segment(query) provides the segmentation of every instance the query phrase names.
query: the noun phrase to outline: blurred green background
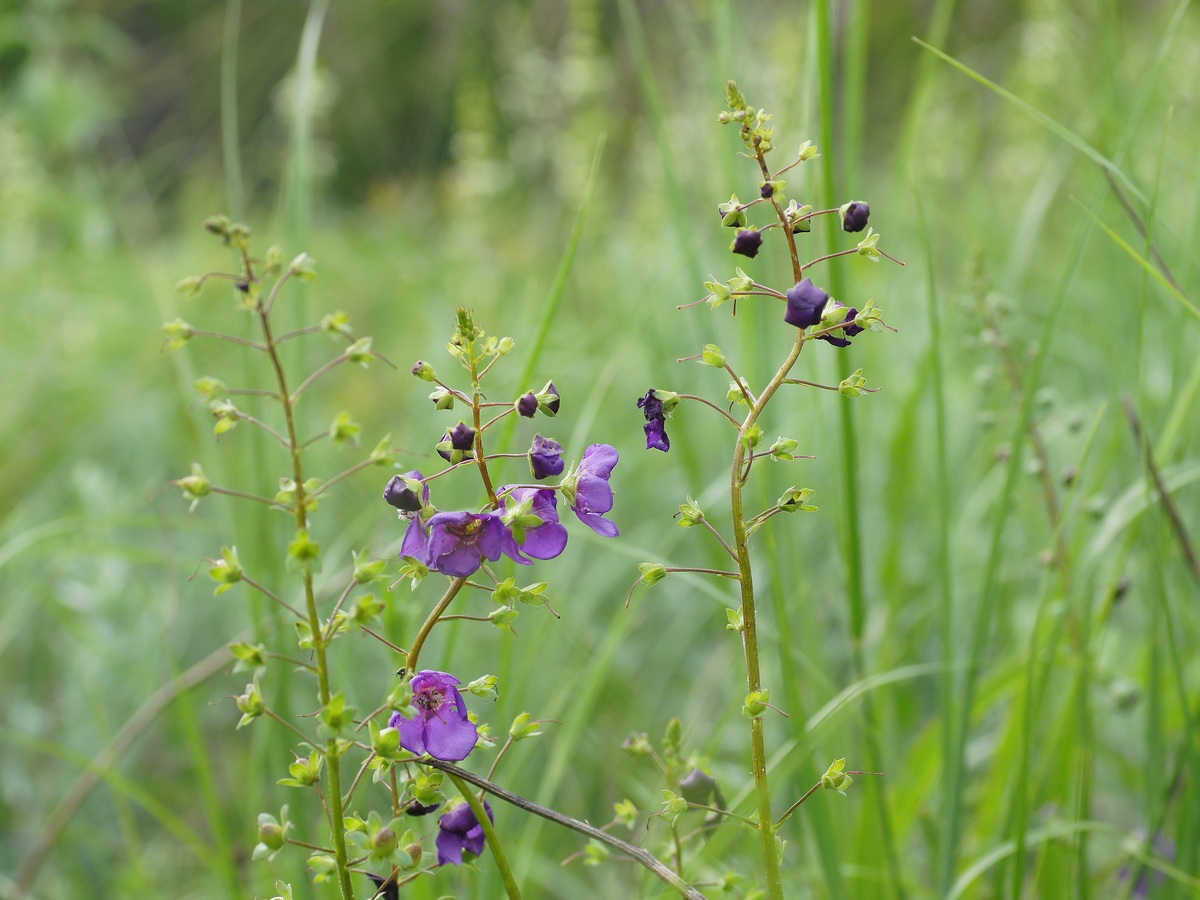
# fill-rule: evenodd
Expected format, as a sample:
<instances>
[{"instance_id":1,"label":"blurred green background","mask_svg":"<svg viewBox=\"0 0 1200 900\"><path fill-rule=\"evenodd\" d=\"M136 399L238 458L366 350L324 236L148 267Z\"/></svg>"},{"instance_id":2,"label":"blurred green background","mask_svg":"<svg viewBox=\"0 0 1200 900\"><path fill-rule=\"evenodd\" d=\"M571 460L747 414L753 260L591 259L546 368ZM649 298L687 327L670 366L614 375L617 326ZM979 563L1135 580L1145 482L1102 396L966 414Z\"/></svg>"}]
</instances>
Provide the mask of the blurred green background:
<instances>
[{"instance_id":1,"label":"blurred green background","mask_svg":"<svg viewBox=\"0 0 1200 900\"><path fill-rule=\"evenodd\" d=\"M1200 889L1200 683L1196 481L1200 476L1198 272L1200 15L1185 3L960 2L812 3L665 0L257 2L9 0L0 7L0 454L0 676L6 689L0 720L0 897L270 897L280 876L302 897L334 895L307 882L302 851L252 865L256 814L290 803L297 822L316 822L307 798L275 784L292 758L288 734L264 721L238 733L231 696L245 687L220 649L239 636L292 653L292 625L241 588L214 599L203 561L231 543L260 580L285 586L286 522L216 497L191 514L169 482L198 460L218 482L270 494L283 461L244 428L216 442L191 383L201 374L255 384L255 361L217 344L164 354L159 324L179 316L211 331L245 326L223 290L186 302L171 289L177 279L230 264L199 222L222 211L252 223L259 244L312 253L321 278L288 295L284 318L301 325L341 308L398 368L337 373L305 410L311 432L346 408L362 423L367 448L388 431L421 468L445 425L406 368L419 357L449 370L441 349L460 303L519 348L489 387L502 398L554 379L565 399L552 433L575 455L594 440L617 446L618 542L574 532L564 557L539 567L563 620L525 611L514 640L469 622L438 629L422 660L463 676L501 675L499 702L468 701L500 733L521 709L560 722L512 753L497 778L516 791L598 824L627 796L649 813L659 804L654 771L619 748L630 731L660 736L673 715L744 813L748 769L739 642L725 627L724 586L677 576L623 604L640 560L698 566L720 562L713 546L671 518L687 494L727 526L727 435L699 405L675 414L670 455L645 452L635 399L653 386L723 398L726 377L677 360L714 341L753 384L762 384L792 341L774 309L675 310L740 264L758 280L786 289L790 267L770 239L756 260L732 259L714 205L758 186L734 132L716 125L726 77L775 114L780 159L811 138L824 155L789 176L788 194L822 208L862 198L900 268L851 259L812 272L851 306L874 296L898 334L864 335L847 351L811 347L796 375L829 382L860 366L880 393L852 402L808 389L783 396L768 415L767 431L796 437L815 460L762 468L752 492L761 508L792 483L817 489L818 514L772 521L758 542L766 685L788 717L768 720L779 810L803 793L835 757L886 776L858 779L847 798L820 792L785 827L789 897L1194 897ZM514 810L496 809L529 897L660 897L660 887L627 863L560 866L583 842ZM394 554L400 535L376 469L345 482L317 519L330 591L358 547ZM393 686L396 658L358 634L334 645L335 675L359 709L373 709ZM695 881L756 870L752 837L726 824L687 865ZM500 897L488 859L406 887L404 897ZM436 594L432 585L389 595L388 634L404 645ZM264 683L271 706L293 716L313 711L312 685L278 666ZM1003 96L909 39L917 35L1012 93ZM308 371L330 355L317 338L290 361ZM809 258L850 244L816 228ZM328 476L354 460L333 450L312 464ZM1120 399L1141 417L1141 446Z\"/></svg>"}]
</instances>

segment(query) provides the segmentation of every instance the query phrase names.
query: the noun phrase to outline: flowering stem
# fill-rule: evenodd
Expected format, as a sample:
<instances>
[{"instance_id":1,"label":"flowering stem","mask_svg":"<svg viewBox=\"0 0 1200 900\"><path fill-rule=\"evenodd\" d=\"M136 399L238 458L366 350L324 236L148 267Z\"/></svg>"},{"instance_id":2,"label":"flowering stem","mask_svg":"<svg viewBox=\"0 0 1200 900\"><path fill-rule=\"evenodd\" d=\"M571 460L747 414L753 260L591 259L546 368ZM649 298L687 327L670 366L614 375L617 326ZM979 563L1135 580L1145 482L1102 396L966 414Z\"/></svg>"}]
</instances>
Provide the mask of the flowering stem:
<instances>
[{"instance_id":1,"label":"flowering stem","mask_svg":"<svg viewBox=\"0 0 1200 900\"><path fill-rule=\"evenodd\" d=\"M289 403L295 405L304 392L317 380L322 376L343 362L347 360L347 354L343 353L334 359L321 366L305 379L289 398Z\"/></svg>"},{"instance_id":2,"label":"flowering stem","mask_svg":"<svg viewBox=\"0 0 1200 900\"><path fill-rule=\"evenodd\" d=\"M257 309L267 351L276 376L289 439L285 444L290 452L296 493L294 513L298 532L307 532L308 526L302 455L298 441L293 402L287 384L287 379L271 330L270 309L280 287L291 273L290 268L275 284L266 304L260 303ZM334 856L342 900L355 900L348 862L341 786L340 753L337 738L332 736L325 742L324 753L326 757L330 790L328 804L329 817L334 846ZM318 696L322 707L328 706L332 696L326 650L328 642L322 631L311 567L305 564L302 571L308 625L311 633L319 687Z\"/></svg>"},{"instance_id":3,"label":"flowering stem","mask_svg":"<svg viewBox=\"0 0 1200 900\"><path fill-rule=\"evenodd\" d=\"M417 668L417 661L423 644L442 614L467 582L466 576L454 580L438 603L421 626L408 651L406 659L406 668L409 676L415 675Z\"/></svg>"},{"instance_id":4,"label":"flowering stem","mask_svg":"<svg viewBox=\"0 0 1200 900\"><path fill-rule=\"evenodd\" d=\"M736 427L740 429L741 423L725 410L705 398L694 395L681 393L677 396L682 399L694 400L712 408L731 422Z\"/></svg>"},{"instance_id":5,"label":"flowering stem","mask_svg":"<svg viewBox=\"0 0 1200 900\"><path fill-rule=\"evenodd\" d=\"M744 437L756 423L767 403L782 384L797 360L805 342L804 332L799 331L789 355L761 393L742 424L735 447L731 470L731 511L736 557L739 568L743 626L742 630L748 694L762 690L759 647L752 568L748 542L748 531L744 508L743 490L747 448ZM783 900L782 875L777 851L771 804L762 716L750 718L752 763L759 822L759 834L768 894L774 900Z\"/></svg>"},{"instance_id":6,"label":"flowering stem","mask_svg":"<svg viewBox=\"0 0 1200 900\"><path fill-rule=\"evenodd\" d=\"M447 772L460 793L470 806L484 832L486 845L490 848L506 890L508 897L518 900L522 895L494 827L481 798L476 796L463 780L454 774Z\"/></svg>"},{"instance_id":7,"label":"flowering stem","mask_svg":"<svg viewBox=\"0 0 1200 900\"><path fill-rule=\"evenodd\" d=\"M683 880L671 868L645 849L629 843L609 834L602 829L526 799L508 791L480 776L452 764L432 758L422 758L417 763L443 771L452 777L471 784L504 801L611 847L638 862L689 900L705 900L704 895Z\"/></svg>"}]
</instances>

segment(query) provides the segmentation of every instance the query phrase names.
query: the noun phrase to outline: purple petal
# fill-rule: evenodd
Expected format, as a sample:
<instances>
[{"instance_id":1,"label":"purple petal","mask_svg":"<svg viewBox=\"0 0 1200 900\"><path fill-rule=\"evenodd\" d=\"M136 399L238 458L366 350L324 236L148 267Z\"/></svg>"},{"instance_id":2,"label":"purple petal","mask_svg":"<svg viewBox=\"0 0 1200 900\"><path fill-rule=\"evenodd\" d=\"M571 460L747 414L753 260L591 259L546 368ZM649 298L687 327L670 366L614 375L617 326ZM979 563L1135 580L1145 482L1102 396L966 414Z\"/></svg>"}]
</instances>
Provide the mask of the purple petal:
<instances>
[{"instance_id":1,"label":"purple petal","mask_svg":"<svg viewBox=\"0 0 1200 900\"><path fill-rule=\"evenodd\" d=\"M465 718L460 719L448 708L441 712L446 717L432 716L426 719L424 724L425 736L425 748L429 755L444 761L459 761L464 759L474 750L478 734L476 725Z\"/></svg>"},{"instance_id":2,"label":"purple petal","mask_svg":"<svg viewBox=\"0 0 1200 900\"><path fill-rule=\"evenodd\" d=\"M397 727L400 733L401 747L419 756L427 753L425 724L423 716L419 714L416 718L408 719L401 716Z\"/></svg>"},{"instance_id":3,"label":"purple petal","mask_svg":"<svg viewBox=\"0 0 1200 900\"><path fill-rule=\"evenodd\" d=\"M589 446L585 451L579 467L580 472L586 472L605 479L609 478L614 467L619 461L619 454L615 448L606 444L597 443Z\"/></svg>"},{"instance_id":4,"label":"purple petal","mask_svg":"<svg viewBox=\"0 0 1200 900\"><path fill-rule=\"evenodd\" d=\"M581 522L590 528L596 533L606 537L616 537L620 534L617 525L613 522L603 517L602 515L576 509L576 513Z\"/></svg>"},{"instance_id":5,"label":"purple petal","mask_svg":"<svg viewBox=\"0 0 1200 900\"><path fill-rule=\"evenodd\" d=\"M412 557L427 565L429 564L428 548L429 536L428 531L421 522L419 516L414 516L411 520L405 534L400 551L400 556Z\"/></svg>"}]
</instances>

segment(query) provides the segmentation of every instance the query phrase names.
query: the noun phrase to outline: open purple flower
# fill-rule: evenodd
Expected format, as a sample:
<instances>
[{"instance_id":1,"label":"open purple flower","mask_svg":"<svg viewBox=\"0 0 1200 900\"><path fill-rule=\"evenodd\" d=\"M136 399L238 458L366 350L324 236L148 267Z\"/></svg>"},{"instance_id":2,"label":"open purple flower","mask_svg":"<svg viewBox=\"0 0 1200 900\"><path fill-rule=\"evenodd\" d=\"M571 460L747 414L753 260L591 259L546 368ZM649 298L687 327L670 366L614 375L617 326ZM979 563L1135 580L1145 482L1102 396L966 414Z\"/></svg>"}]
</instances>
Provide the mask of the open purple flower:
<instances>
[{"instance_id":1,"label":"open purple flower","mask_svg":"<svg viewBox=\"0 0 1200 900\"><path fill-rule=\"evenodd\" d=\"M756 257L763 240L761 232L752 228L738 230L730 249L735 253L752 258Z\"/></svg>"},{"instance_id":2,"label":"open purple flower","mask_svg":"<svg viewBox=\"0 0 1200 900\"><path fill-rule=\"evenodd\" d=\"M511 519L521 553L539 559L551 559L557 557L565 548L568 538L567 530L560 522L557 510L556 490L519 487L509 490L503 486L498 493L502 494L505 510L511 513L528 503L528 511L518 514L515 521ZM525 524L522 520L525 515L537 517L541 524L531 525ZM520 542L521 535L525 539Z\"/></svg>"},{"instance_id":3,"label":"open purple flower","mask_svg":"<svg viewBox=\"0 0 1200 900\"><path fill-rule=\"evenodd\" d=\"M829 299L829 294L814 284L810 279L806 278L787 291L787 309L785 315L785 322L798 328L803 329L819 323L824 306Z\"/></svg>"},{"instance_id":4,"label":"open purple flower","mask_svg":"<svg viewBox=\"0 0 1200 900\"><path fill-rule=\"evenodd\" d=\"M869 206L866 202L858 201L852 201L842 206L839 210L842 219L844 232L853 233L861 232L867 225L870 212Z\"/></svg>"},{"instance_id":5,"label":"open purple flower","mask_svg":"<svg viewBox=\"0 0 1200 900\"><path fill-rule=\"evenodd\" d=\"M424 477L419 471L415 471L393 476L385 487L384 496L385 501L402 512L413 513L418 512L429 500L429 489L427 485L422 484L422 494L420 498L408 485L405 480L420 480Z\"/></svg>"},{"instance_id":6,"label":"open purple flower","mask_svg":"<svg viewBox=\"0 0 1200 900\"><path fill-rule=\"evenodd\" d=\"M441 817L439 821L439 831L436 841L438 853L438 865L452 864L457 866L462 864L464 850L477 857L482 855L485 844L485 834L473 810L467 803L463 803ZM484 806L489 818L494 822L494 816L490 806L485 799Z\"/></svg>"},{"instance_id":7,"label":"open purple flower","mask_svg":"<svg viewBox=\"0 0 1200 900\"><path fill-rule=\"evenodd\" d=\"M389 726L399 730L402 747L418 755L428 754L435 758L446 761L458 761L466 758L474 748L477 738L477 728L469 719L463 698L457 687L461 682L450 674L433 670L421 670L413 680L413 705L417 710L417 717L409 720L396 711L389 721Z\"/></svg>"},{"instance_id":8,"label":"open purple flower","mask_svg":"<svg viewBox=\"0 0 1200 900\"><path fill-rule=\"evenodd\" d=\"M639 398L637 402L638 407L643 410L646 421L644 428L647 445L647 449L658 449L666 453L670 448L670 442L665 430L665 413L662 399L658 397L655 390L651 388L643 398Z\"/></svg>"},{"instance_id":9,"label":"open purple flower","mask_svg":"<svg viewBox=\"0 0 1200 900\"><path fill-rule=\"evenodd\" d=\"M548 477L560 475L564 469L564 463L562 458L563 448L558 442L540 435L535 436L528 456L533 477L539 481Z\"/></svg>"},{"instance_id":10,"label":"open purple flower","mask_svg":"<svg viewBox=\"0 0 1200 900\"><path fill-rule=\"evenodd\" d=\"M605 444L593 444L587 448L580 463L569 479L563 485L570 506L581 521L595 532L603 536L614 537L619 534L616 524L602 516L613 508L614 494L609 482L612 470L620 459L615 447Z\"/></svg>"},{"instance_id":11,"label":"open purple flower","mask_svg":"<svg viewBox=\"0 0 1200 900\"><path fill-rule=\"evenodd\" d=\"M455 577L466 577L477 571L485 558L491 561L498 560L502 554L509 556L518 562L529 564L520 554L520 550L509 530L496 513L473 513L466 511L440 512L431 517L427 523L428 541L424 548L424 555L406 553L405 548L410 541L407 533L402 548L402 555L413 555L438 572Z\"/></svg>"}]
</instances>

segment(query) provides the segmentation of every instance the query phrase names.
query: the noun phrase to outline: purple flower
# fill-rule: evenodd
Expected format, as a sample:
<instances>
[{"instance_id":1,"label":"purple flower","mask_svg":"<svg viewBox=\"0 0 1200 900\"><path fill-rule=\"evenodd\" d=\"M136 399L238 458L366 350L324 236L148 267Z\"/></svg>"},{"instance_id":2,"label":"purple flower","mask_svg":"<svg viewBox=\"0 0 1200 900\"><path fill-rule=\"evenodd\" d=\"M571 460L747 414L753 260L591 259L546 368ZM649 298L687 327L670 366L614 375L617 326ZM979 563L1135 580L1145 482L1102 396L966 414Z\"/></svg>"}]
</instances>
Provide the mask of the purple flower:
<instances>
[{"instance_id":1,"label":"purple flower","mask_svg":"<svg viewBox=\"0 0 1200 900\"><path fill-rule=\"evenodd\" d=\"M413 696L412 704L417 708L417 717L409 720L396 711L389 720L389 726L399 730L402 747L418 755L428 754L432 757L446 761L458 761L466 758L474 748L477 738L477 728L469 719L463 698L457 687L461 682L450 674L432 670L423 670L412 680Z\"/></svg>"},{"instance_id":2,"label":"purple flower","mask_svg":"<svg viewBox=\"0 0 1200 900\"><path fill-rule=\"evenodd\" d=\"M439 821L439 831L436 841L438 853L438 865L461 865L463 861L463 850L467 851L477 857L482 855L485 843L485 835L472 808L465 802L441 817ZM494 816L490 806L485 799L484 806L489 818L494 822Z\"/></svg>"},{"instance_id":3,"label":"purple flower","mask_svg":"<svg viewBox=\"0 0 1200 900\"><path fill-rule=\"evenodd\" d=\"M461 422L447 433L453 449L463 451L469 451L473 449L475 437L475 429L464 422Z\"/></svg>"},{"instance_id":4,"label":"purple flower","mask_svg":"<svg viewBox=\"0 0 1200 900\"><path fill-rule=\"evenodd\" d=\"M537 396L532 392L528 392L519 398L516 404L516 408L521 416L529 418L533 418L537 412L538 406Z\"/></svg>"},{"instance_id":5,"label":"purple flower","mask_svg":"<svg viewBox=\"0 0 1200 900\"><path fill-rule=\"evenodd\" d=\"M763 239L760 231L752 228L739 230L730 248L734 253L753 258L757 255Z\"/></svg>"},{"instance_id":6,"label":"purple flower","mask_svg":"<svg viewBox=\"0 0 1200 900\"><path fill-rule=\"evenodd\" d=\"M503 503L513 522L514 540L518 542L520 553L539 559L552 559L561 554L568 540L567 530L560 522L557 510L556 490L518 487L509 490L506 485L497 492L503 495ZM522 518L528 515L534 516L541 521L537 525L526 524ZM528 508L522 513L517 509L527 504ZM518 562L530 560L518 559Z\"/></svg>"},{"instance_id":7,"label":"purple flower","mask_svg":"<svg viewBox=\"0 0 1200 900\"><path fill-rule=\"evenodd\" d=\"M537 480L559 475L563 472L564 464L562 457L563 449L559 443L551 439L539 435L535 436L528 456L533 477Z\"/></svg>"},{"instance_id":8,"label":"purple flower","mask_svg":"<svg viewBox=\"0 0 1200 900\"><path fill-rule=\"evenodd\" d=\"M602 516L613 508L614 496L609 480L613 469L619 460L619 455L614 447L604 444L593 444L587 448L579 465L563 485L570 506L581 521L595 532L603 536L614 537L619 534L616 524Z\"/></svg>"},{"instance_id":9,"label":"purple flower","mask_svg":"<svg viewBox=\"0 0 1200 900\"><path fill-rule=\"evenodd\" d=\"M405 552L410 534L406 535L401 551L403 555L414 556L436 571L455 577L466 577L477 571L485 558L494 562L504 553L520 563L529 564L520 554L520 550L509 530L496 512L476 514L466 511L440 512L431 517L427 523L428 539L423 555Z\"/></svg>"},{"instance_id":10,"label":"purple flower","mask_svg":"<svg viewBox=\"0 0 1200 900\"><path fill-rule=\"evenodd\" d=\"M806 278L787 291L787 309L785 315L785 322L798 328L803 329L820 322L822 310L829 298L829 294L814 284L810 279Z\"/></svg>"},{"instance_id":11,"label":"purple flower","mask_svg":"<svg viewBox=\"0 0 1200 900\"><path fill-rule=\"evenodd\" d=\"M414 491L407 486L406 480L421 480L423 476L420 472L415 470L401 475L396 475L392 477L385 488L383 497L387 503L403 512L416 513L429 501L429 488L423 484L422 496L419 498Z\"/></svg>"},{"instance_id":12,"label":"purple flower","mask_svg":"<svg viewBox=\"0 0 1200 900\"><path fill-rule=\"evenodd\" d=\"M653 388L643 398L639 398L637 402L638 407L643 410L646 421L644 428L647 445L647 449L658 449L664 452L669 451L670 445L669 438L665 430L665 413L662 400L658 396Z\"/></svg>"},{"instance_id":13,"label":"purple flower","mask_svg":"<svg viewBox=\"0 0 1200 900\"><path fill-rule=\"evenodd\" d=\"M851 233L861 232L867 225L870 212L869 205L865 202L853 201L842 206L839 211L841 215L844 231Z\"/></svg>"}]
</instances>

